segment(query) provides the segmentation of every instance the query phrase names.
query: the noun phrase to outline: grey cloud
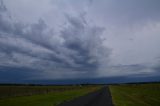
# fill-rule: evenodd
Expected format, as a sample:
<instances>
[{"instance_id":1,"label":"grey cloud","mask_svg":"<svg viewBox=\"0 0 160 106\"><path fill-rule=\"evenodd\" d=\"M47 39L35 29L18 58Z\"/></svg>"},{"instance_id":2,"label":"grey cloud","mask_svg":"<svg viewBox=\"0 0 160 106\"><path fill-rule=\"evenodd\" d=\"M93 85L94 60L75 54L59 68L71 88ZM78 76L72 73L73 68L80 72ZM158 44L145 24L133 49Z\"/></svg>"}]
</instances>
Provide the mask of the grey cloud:
<instances>
[{"instance_id":1,"label":"grey cloud","mask_svg":"<svg viewBox=\"0 0 160 106\"><path fill-rule=\"evenodd\" d=\"M4 6L3 0L0 0L0 12L3 12L7 10L5 4Z\"/></svg>"},{"instance_id":2,"label":"grey cloud","mask_svg":"<svg viewBox=\"0 0 160 106\"><path fill-rule=\"evenodd\" d=\"M84 16L76 17L66 16L67 25L62 28L59 33L55 33L54 30L49 28L43 19L41 19L36 23L30 25L26 25L20 22L12 22L12 20L6 20L6 16L2 15L0 19L1 26L0 29L0 43L1 45L0 50L1 54L0 58L4 60L0 62L1 65L15 67L26 67L35 69L40 70L44 70L44 73L48 71L54 72L58 70L60 74L66 73L71 71L79 73L82 71L86 72L93 71L93 77L94 75L94 71L98 70L98 69L103 61L105 55L106 61L106 65L110 54L110 49L104 46L103 47L103 42L102 35L104 28L96 26L90 26L87 22Z\"/></svg>"},{"instance_id":3,"label":"grey cloud","mask_svg":"<svg viewBox=\"0 0 160 106\"><path fill-rule=\"evenodd\" d=\"M152 21L156 21L160 19L160 13L159 15L160 7L159 8L160 1L158 0L104 0L96 1L96 0L93 2L93 6L92 6L90 11L93 12L94 15L97 14L99 19L103 20L105 22L106 20L109 24L110 23L118 25L117 24L123 25L121 24L127 25L141 23L145 24L146 22L152 20Z\"/></svg>"},{"instance_id":4,"label":"grey cloud","mask_svg":"<svg viewBox=\"0 0 160 106\"><path fill-rule=\"evenodd\" d=\"M5 3L9 3L10 9L16 8L13 12L13 17L9 15L8 9L1 0L0 5L0 66L13 67L17 69L24 67L34 71L38 75L34 78L60 78L67 77L65 78L78 77L83 78L83 77L116 76L139 75L137 74L144 75L153 74L157 73L159 69L158 65L152 67L140 63L147 62L152 62L152 57L157 55L159 51L158 46L159 23L155 21L160 20L159 9L159 0L155 0L151 1L147 0L124 0L120 1L116 0L102 0L98 1L94 0L88 0L78 1L70 0L66 2L65 0L59 1L52 1L54 4L53 9L48 0L45 5L50 5L49 9L44 7L43 13L37 4L36 10L31 14L38 12L39 21L34 22L36 18L22 12L17 9L15 4L6 0ZM31 17L30 19L31 23L27 24L23 23L28 19L19 19L22 14L25 17ZM37 3L36 1L31 1L35 4L28 10L32 10ZM17 8L23 8L23 12L29 7L22 7ZM131 25L135 23L135 27L126 26L124 25ZM147 27L147 20L151 20ZM133 39L132 42L125 39ZM144 21L145 25L141 25ZM151 24L154 20L154 25ZM112 49L108 48L109 45ZM107 26L105 27L101 27L99 26Z\"/></svg>"},{"instance_id":5,"label":"grey cloud","mask_svg":"<svg viewBox=\"0 0 160 106\"><path fill-rule=\"evenodd\" d=\"M84 67L91 67L92 70L99 67L99 64L102 64L102 58L105 57L107 61L106 63L107 65L109 54L110 56L110 49L107 48L103 46L103 40L101 37L103 36L101 36L104 30L104 28L95 26L89 26L88 24L83 17L79 18L75 17L67 17L69 21L69 25L65 29L61 31L61 36L62 36L66 39L65 42L65 46L70 49L77 52L78 56L74 56L74 59L75 63L82 65ZM78 58L80 59L77 59Z\"/></svg>"},{"instance_id":6,"label":"grey cloud","mask_svg":"<svg viewBox=\"0 0 160 106\"><path fill-rule=\"evenodd\" d=\"M108 77L111 76L125 76L132 77L136 77L140 76L141 77L146 76L144 77L153 76L158 72L154 70L151 66L147 66L146 64L135 64L127 65L123 65L119 64L121 65L112 65L107 67L106 70L107 71L102 71L99 76L103 77L108 76Z\"/></svg>"}]
</instances>

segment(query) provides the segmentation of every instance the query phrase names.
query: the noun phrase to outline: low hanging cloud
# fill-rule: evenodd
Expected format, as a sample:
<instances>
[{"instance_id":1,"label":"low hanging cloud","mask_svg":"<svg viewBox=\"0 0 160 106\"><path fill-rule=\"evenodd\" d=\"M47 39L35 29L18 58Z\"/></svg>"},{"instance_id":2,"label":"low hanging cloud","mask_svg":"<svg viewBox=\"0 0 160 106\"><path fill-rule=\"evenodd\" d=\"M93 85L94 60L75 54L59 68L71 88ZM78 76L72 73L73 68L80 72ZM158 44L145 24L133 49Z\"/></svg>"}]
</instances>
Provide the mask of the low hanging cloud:
<instances>
[{"instance_id":1,"label":"low hanging cloud","mask_svg":"<svg viewBox=\"0 0 160 106\"><path fill-rule=\"evenodd\" d=\"M102 0L98 1L94 0L85 0L79 1L71 0L67 1L63 0L60 1L56 0L48 0L41 2L30 0L18 0L14 1L5 0L7 1L0 0L0 73L4 76L12 77L16 79L48 79L81 78L109 77L120 76L128 76L132 77L141 76L139 77L148 76L152 76L159 75L159 65L160 63L158 59L160 51L159 46L160 20L159 9L159 0L153 0L154 2L147 0L130 0L132 1L124 0L120 1L116 0ZM17 73L17 77L15 75L12 76L13 72ZM25 5L27 3L33 5ZM22 5L17 5L19 3Z\"/></svg>"},{"instance_id":2,"label":"low hanging cloud","mask_svg":"<svg viewBox=\"0 0 160 106\"><path fill-rule=\"evenodd\" d=\"M103 45L104 40L101 35L102 35L105 28L97 26L92 26L88 23L83 15L81 15L78 17L70 16L66 15L66 19L67 21L65 26L60 29L58 33L55 33L53 28L49 28L43 19L39 19L38 23L29 24L31 25L26 25L20 22L14 23L7 14L7 10L5 6L1 3L0 11L2 11L0 15L0 45L1 43L0 52L0 66L21 68L22 67L33 69L41 76L39 77L45 77L44 73L48 75L52 74L51 76L47 76L48 78L53 77L53 78L58 76L62 77L90 77L83 75L91 71L92 73L91 77L95 77L94 73L101 67L101 64L108 64L109 60L109 56L111 51L110 49ZM43 69L42 76L38 71L42 71Z\"/></svg>"}]
</instances>

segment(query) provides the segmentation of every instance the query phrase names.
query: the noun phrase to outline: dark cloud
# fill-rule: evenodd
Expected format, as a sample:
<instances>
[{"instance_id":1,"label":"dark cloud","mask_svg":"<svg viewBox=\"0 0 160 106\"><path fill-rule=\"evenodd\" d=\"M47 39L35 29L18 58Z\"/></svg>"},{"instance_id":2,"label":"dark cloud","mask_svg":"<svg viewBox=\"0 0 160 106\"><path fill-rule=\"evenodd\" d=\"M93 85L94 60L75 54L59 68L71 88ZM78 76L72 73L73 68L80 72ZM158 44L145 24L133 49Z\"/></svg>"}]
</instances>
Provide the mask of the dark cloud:
<instances>
[{"instance_id":1,"label":"dark cloud","mask_svg":"<svg viewBox=\"0 0 160 106\"><path fill-rule=\"evenodd\" d=\"M25 67L36 70L37 68L37 73L42 70L47 72L49 70L53 72L59 70L59 73L66 71L83 71L87 73L92 71L94 77L94 71L98 70L102 61L104 56L107 63L110 54L110 50L107 47L103 46L103 40L101 36L104 30L105 29L97 26L90 26L86 21L84 16L76 17L66 16L67 24L58 32L60 33L55 33L53 29L49 28L43 19L40 19L37 23L29 24L31 25L26 25L20 22L14 22L11 20L7 20L8 16L1 15L0 20L1 25L0 30L0 42L1 46L0 49L0 59L4 61L1 61L0 64L2 66L15 67ZM3 5L2 4L1 9ZM7 9L6 12L7 14Z\"/></svg>"},{"instance_id":2,"label":"dark cloud","mask_svg":"<svg viewBox=\"0 0 160 106\"><path fill-rule=\"evenodd\" d=\"M79 78L107 77L114 76L142 76L155 75L159 69L159 64L154 66L145 64L148 62L153 62L152 57L157 56L158 52L159 25L160 24L155 22L160 19L159 10L159 0L155 0L151 1L147 0L130 0L132 1L124 0L120 1L116 0L103 0L99 1L91 0L76 1L72 0L68 1L52 1L53 3L49 1L45 2L44 8L42 8L34 1L29 1L29 3L33 3L33 5L25 7L25 0L20 2L23 6L17 7L13 1L4 1L0 0L0 72L3 75L15 76L15 73L19 73L16 79L36 79ZM136 24L132 28L127 25L131 25ZM110 50L107 45L111 46ZM8 4L6 7L4 3ZM145 23L143 26L141 22ZM28 24L28 19L30 20Z\"/></svg>"},{"instance_id":3,"label":"dark cloud","mask_svg":"<svg viewBox=\"0 0 160 106\"><path fill-rule=\"evenodd\" d=\"M74 60L75 63L80 65L85 68L92 68L89 70L94 70L99 67L99 63L101 63L101 55L102 57L105 56L107 60L108 59L110 50L102 45L103 41L103 39L101 39L102 31L103 33L104 28L98 27L93 27L89 26L83 17L82 18L72 17L67 17L69 25L61 31L61 35L65 40L64 44L67 49L68 47L68 49L76 52L78 54L74 56L72 56ZM107 54L101 54L105 52ZM104 52L101 52L102 51Z\"/></svg>"},{"instance_id":4,"label":"dark cloud","mask_svg":"<svg viewBox=\"0 0 160 106\"><path fill-rule=\"evenodd\" d=\"M30 77L34 76L34 75L36 71L36 70L31 69L26 67L16 67L4 66L0 66L0 82L3 83L9 83L22 82L22 84L24 80L29 80Z\"/></svg>"}]
</instances>

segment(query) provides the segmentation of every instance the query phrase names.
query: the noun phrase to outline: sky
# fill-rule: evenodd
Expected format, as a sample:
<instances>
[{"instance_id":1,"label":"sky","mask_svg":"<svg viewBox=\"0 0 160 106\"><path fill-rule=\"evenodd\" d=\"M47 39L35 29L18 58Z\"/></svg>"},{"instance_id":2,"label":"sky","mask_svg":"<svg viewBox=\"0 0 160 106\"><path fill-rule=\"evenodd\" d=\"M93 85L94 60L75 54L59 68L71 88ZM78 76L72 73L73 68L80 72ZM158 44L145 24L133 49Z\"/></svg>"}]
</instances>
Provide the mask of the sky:
<instances>
[{"instance_id":1,"label":"sky","mask_svg":"<svg viewBox=\"0 0 160 106\"><path fill-rule=\"evenodd\" d=\"M78 79L105 79L109 78L118 81L121 77L125 81L127 77L133 80L140 79L149 80L160 77L160 4L160 0L0 0L0 82L15 82L27 80L30 81L37 80L55 80Z\"/></svg>"}]
</instances>

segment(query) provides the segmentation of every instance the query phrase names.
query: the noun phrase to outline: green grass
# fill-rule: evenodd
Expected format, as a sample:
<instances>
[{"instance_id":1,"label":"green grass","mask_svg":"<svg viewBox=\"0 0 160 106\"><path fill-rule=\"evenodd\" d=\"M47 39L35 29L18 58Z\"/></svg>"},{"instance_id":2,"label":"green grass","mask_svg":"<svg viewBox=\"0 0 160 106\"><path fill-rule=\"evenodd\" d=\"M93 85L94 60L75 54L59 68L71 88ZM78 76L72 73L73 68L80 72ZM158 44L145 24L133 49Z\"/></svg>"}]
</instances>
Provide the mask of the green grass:
<instances>
[{"instance_id":1,"label":"green grass","mask_svg":"<svg viewBox=\"0 0 160 106\"><path fill-rule=\"evenodd\" d=\"M16 86L12 85L14 86L0 86L0 99L5 98L11 97L24 96L29 96L37 94L45 94L51 92L61 92L66 90L69 91L67 90L81 89L81 87L79 86L27 86L29 85L23 86ZM86 87L85 85L84 87Z\"/></svg>"},{"instance_id":2,"label":"green grass","mask_svg":"<svg viewBox=\"0 0 160 106\"><path fill-rule=\"evenodd\" d=\"M94 86L90 87L89 86L87 87L83 87L80 89L67 90L55 92L47 93L48 94L43 94L28 96L14 97L8 98L4 98L0 100L0 106L56 106L56 105L65 101L67 101L82 95L86 94L95 90L99 89L101 87L92 87Z\"/></svg>"},{"instance_id":3,"label":"green grass","mask_svg":"<svg viewBox=\"0 0 160 106\"><path fill-rule=\"evenodd\" d=\"M112 99L115 106L160 106L160 84L138 84L136 85L114 85L110 86L111 93L112 95Z\"/></svg>"}]
</instances>

